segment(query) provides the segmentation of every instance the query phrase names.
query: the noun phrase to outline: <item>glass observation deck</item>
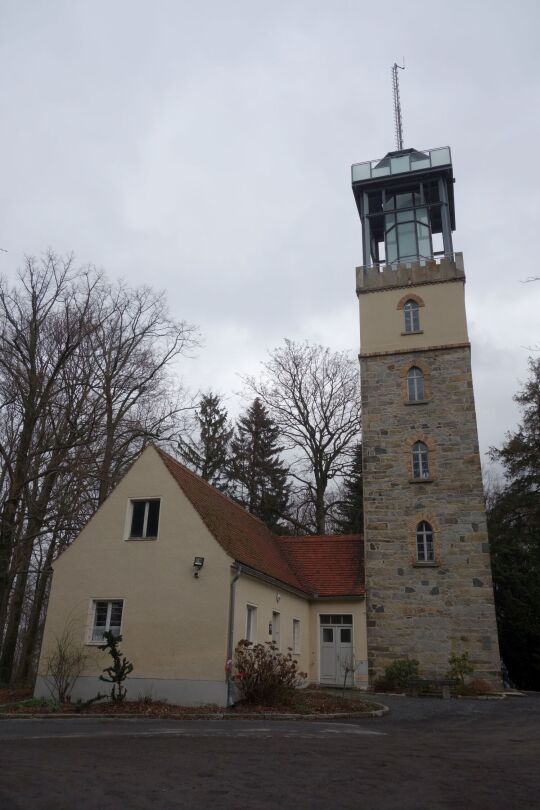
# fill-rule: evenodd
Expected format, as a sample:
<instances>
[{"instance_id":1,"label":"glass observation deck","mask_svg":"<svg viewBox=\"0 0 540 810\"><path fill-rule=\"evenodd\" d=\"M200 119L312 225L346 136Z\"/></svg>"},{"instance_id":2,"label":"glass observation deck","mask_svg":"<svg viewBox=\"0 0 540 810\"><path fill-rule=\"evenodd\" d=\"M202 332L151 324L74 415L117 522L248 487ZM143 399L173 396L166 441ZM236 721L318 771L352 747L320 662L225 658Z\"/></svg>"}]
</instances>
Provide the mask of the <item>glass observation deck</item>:
<instances>
[{"instance_id":1,"label":"glass observation deck","mask_svg":"<svg viewBox=\"0 0 540 810\"><path fill-rule=\"evenodd\" d=\"M352 176L352 183L367 181L385 177L400 175L439 168L451 165L451 149L447 146L422 151L410 150L409 154L390 154L381 159L354 164L351 168Z\"/></svg>"}]
</instances>

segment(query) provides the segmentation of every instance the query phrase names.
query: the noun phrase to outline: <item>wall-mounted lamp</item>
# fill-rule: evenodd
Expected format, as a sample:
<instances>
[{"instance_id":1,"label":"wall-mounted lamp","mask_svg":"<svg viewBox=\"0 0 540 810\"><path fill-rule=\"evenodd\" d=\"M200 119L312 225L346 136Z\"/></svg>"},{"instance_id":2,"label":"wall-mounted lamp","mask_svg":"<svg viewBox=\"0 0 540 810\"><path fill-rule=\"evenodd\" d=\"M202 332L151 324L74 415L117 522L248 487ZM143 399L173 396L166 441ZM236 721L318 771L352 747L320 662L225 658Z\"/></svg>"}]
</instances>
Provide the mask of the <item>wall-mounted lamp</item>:
<instances>
[{"instance_id":1,"label":"wall-mounted lamp","mask_svg":"<svg viewBox=\"0 0 540 810\"><path fill-rule=\"evenodd\" d=\"M204 557L200 557L196 556L194 559L193 565L194 569L194 577L197 578L199 577L199 573L201 570L204 564Z\"/></svg>"}]
</instances>

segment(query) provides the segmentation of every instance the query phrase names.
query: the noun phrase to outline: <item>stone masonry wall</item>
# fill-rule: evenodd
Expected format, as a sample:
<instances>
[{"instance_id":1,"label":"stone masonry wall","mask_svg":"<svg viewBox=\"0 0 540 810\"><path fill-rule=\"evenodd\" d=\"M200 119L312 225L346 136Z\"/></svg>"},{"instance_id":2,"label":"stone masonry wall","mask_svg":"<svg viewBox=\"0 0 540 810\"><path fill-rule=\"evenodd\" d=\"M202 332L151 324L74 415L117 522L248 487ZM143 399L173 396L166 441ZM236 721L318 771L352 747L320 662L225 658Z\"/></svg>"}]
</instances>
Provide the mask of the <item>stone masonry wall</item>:
<instances>
[{"instance_id":1,"label":"stone masonry wall","mask_svg":"<svg viewBox=\"0 0 540 810\"><path fill-rule=\"evenodd\" d=\"M500 685L500 664L478 444L469 347L454 347L361 357L365 530L368 642L371 677L378 677L393 659L417 658L423 674L443 676L447 671L449 654L468 651L478 675ZM422 404L408 404L403 401L403 373L415 363L429 370L429 400ZM414 440L430 438L430 470L434 479L428 482L410 482L410 448ZM435 531L435 564L416 563L415 530L420 520L429 520Z\"/></svg>"}]
</instances>

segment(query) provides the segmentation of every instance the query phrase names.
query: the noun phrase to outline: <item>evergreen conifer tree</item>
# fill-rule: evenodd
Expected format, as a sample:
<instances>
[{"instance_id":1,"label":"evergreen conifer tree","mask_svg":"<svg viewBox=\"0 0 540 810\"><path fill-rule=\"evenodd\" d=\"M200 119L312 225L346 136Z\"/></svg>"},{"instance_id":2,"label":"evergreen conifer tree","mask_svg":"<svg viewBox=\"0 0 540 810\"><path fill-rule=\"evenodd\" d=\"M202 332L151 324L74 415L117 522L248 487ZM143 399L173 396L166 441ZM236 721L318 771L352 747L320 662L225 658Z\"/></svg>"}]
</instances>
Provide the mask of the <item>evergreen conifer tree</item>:
<instances>
[{"instance_id":1,"label":"evergreen conifer tree","mask_svg":"<svg viewBox=\"0 0 540 810\"><path fill-rule=\"evenodd\" d=\"M363 489L362 466L362 446L359 442L354 449L354 457L350 472L343 482L341 489L341 499L339 503L335 520L335 530L341 534L352 534L363 533Z\"/></svg>"},{"instance_id":2,"label":"evergreen conifer tree","mask_svg":"<svg viewBox=\"0 0 540 810\"><path fill-rule=\"evenodd\" d=\"M279 444L279 430L259 398L255 398L244 414L239 417L231 444L230 486L232 495L242 506L265 522L272 530L279 531L279 518L286 512L289 496L289 486L287 482L287 469L279 457L279 453L284 449Z\"/></svg>"},{"instance_id":3,"label":"evergreen conifer tree","mask_svg":"<svg viewBox=\"0 0 540 810\"><path fill-rule=\"evenodd\" d=\"M180 443L180 451L185 462L189 466L206 481L220 489L225 489L227 484L227 471L229 460L229 445L233 431L229 424L227 412L221 404L220 395L211 392L202 395L196 414L197 427L199 435L198 439L191 438Z\"/></svg>"},{"instance_id":4,"label":"evergreen conifer tree","mask_svg":"<svg viewBox=\"0 0 540 810\"><path fill-rule=\"evenodd\" d=\"M540 690L540 358L530 359L531 376L522 389L514 398L521 407L523 420L515 432L508 434L501 450L491 449L492 458L502 463L506 477L503 487L489 498L487 512L495 598L501 654L513 680L519 688Z\"/></svg>"}]
</instances>

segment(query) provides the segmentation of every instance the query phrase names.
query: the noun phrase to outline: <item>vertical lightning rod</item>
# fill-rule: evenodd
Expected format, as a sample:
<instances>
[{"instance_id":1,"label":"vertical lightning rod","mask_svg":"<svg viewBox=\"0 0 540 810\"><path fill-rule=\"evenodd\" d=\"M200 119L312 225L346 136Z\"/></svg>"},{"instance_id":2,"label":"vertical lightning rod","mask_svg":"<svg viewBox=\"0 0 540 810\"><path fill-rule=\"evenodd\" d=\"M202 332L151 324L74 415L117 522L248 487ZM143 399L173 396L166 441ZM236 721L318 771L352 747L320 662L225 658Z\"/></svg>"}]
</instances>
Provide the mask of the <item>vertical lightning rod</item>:
<instances>
[{"instance_id":1,"label":"vertical lightning rod","mask_svg":"<svg viewBox=\"0 0 540 810\"><path fill-rule=\"evenodd\" d=\"M405 69L405 65L400 66L395 62L391 68L392 74L393 95L394 105L394 112L395 134L397 150L403 150L403 133L402 116L399 90L398 69Z\"/></svg>"}]
</instances>

